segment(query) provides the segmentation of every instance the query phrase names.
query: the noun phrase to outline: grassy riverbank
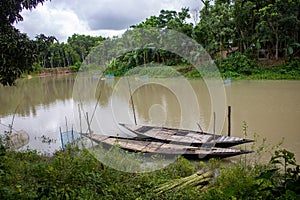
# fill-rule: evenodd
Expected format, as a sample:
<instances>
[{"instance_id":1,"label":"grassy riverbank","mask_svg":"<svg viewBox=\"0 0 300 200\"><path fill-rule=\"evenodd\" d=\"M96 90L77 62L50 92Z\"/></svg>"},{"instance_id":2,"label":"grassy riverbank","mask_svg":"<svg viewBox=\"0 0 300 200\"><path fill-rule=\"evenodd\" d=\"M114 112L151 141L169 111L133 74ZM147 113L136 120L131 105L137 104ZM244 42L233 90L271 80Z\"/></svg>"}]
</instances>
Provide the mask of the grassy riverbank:
<instances>
[{"instance_id":1,"label":"grassy riverbank","mask_svg":"<svg viewBox=\"0 0 300 200\"><path fill-rule=\"evenodd\" d=\"M225 79L229 77L236 80L244 79L249 80L300 80L300 59L295 59L289 62L281 60L275 61L276 60L262 61L258 62L257 60L252 60L245 56L239 53L235 53L228 56L226 60L218 58L214 61L219 70L222 77ZM183 72L186 77L192 78L201 77L201 76L197 70L189 66L179 68L181 72Z\"/></svg>"},{"instance_id":2,"label":"grassy riverbank","mask_svg":"<svg viewBox=\"0 0 300 200\"><path fill-rule=\"evenodd\" d=\"M16 152L8 149L1 145L0 152L0 198L3 199L299 199L300 173L299 165L296 164L293 154L285 150L280 150L275 152L269 163L263 164L243 157L235 163L227 164L222 163L216 160L211 160L207 163L201 162L191 162L183 158L179 157L176 162L161 170L149 173L127 173L115 170L104 165L93 157L87 150L79 150L75 148L70 148L64 151L58 151L51 157L43 156L34 151ZM190 187L185 187L181 186L176 188L172 185L183 177L189 176L200 170L205 171L212 171L215 178L210 181L206 187L198 187L194 185ZM170 190L163 190L164 186L169 185Z\"/></svg>"},{"instance_id":3,"label":"grassy riverbank","mask_svg":"<svg viewBox=\"0 0 300 200\"><path fill-rule=\"evenodd\" d=\"M300 80L300 59L295 59L289 62L285 61L263 61L259 62L255 60L252 60L245 56L239 53L235 53L228 56L226 60L218 58L215 60L215 64L219 71L222 78L225 79L229 77L235 80ZM188 64L182 64L174 66L169 66L154 64L147 64L144 66L128 68L118 67L108 67L105 72L107 74L113 74L116 76L133 75L154 77L158 78L183 76L187 78L201 78L200 72L194 67ZM78 63L76 65L64 68L56 68L44 69L39 67L35 68L33 72L30 73L31 76L40 76L64 74L77 72L80 68L82 64ZM87 68L97 72L98 67L94 65L88 65ZM27 78L27 73L22 76ZM209 76L210 71L207 75Z\"/></svg>"},{"instance_id":4,"label":"grassy riverbank","mask_svg":"<svg viewBox=\"0 0 300 200\"><path fill-rule=\"evenodd\" d=\"M79 62L78 64L74 66L70 66L63 68L65 67L48 68L34 67L32 71L23 73L21 76L21 78L25 78L39 76L45 76L62 75L74 73L78 71L81 65Z\"/></svg>"}]
</instances>

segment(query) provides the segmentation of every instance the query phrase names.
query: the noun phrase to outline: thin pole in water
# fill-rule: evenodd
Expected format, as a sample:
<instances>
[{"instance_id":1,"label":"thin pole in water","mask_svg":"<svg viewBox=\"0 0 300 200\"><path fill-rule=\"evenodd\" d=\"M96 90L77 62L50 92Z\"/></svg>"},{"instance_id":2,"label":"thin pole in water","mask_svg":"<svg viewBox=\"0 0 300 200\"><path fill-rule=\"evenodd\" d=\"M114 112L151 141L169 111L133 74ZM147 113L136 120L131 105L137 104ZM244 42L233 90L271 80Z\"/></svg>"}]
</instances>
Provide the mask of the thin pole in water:
<instances>
[{"instance_id":1,"label":"thin pole in water","mask_svg":"<svg viewBox=\"0 0 300 200\"><path fill-rule=\"evenodd\" d=\"M94 149L94 147L92 137L92 133L89 120L88 116L88 112L86 112L86 118L88 126L89 133L92 146L93 151Z\"/></svg>"},{"instance_id":2,"label":"thin pole in water","mask_svg":"<svg viewBox=\"0 0 300 200\"><path fill-rule=\"evenodd\" d=\"M66 132L70 131L68 129L67 117L65 115L66 128Z\"/></svg>"},{"instance_id":3,"label":"thin pole in water","mask_svg":"<svg viewBox=\"0 0 300 200\"><path fill-rule=\"evenodd\" d=\"M79 120L80 120L80 134L82 134L82 124L81 113L80 104L78 104Z\"/></svg>"},{"instance_id":4,"label":"thin pole in water","mask_svg":"<svg viewBox=\"0 0 300 200\"><path fill-rule=\"evenodd\" d=\"M61 127L59 128L60 130L60 134L61 138L62 148L64 151L64 146L63 137L61 129Z\"/></svg>"},{"instance_id":5,"label":"thin pole in water","mask_svg":"<svg viewBox=\"0 0 300 200\"><path fill-rule=\"evenodd\" d=\"M228 136L231 136L231 106L228 106Z\"/></svg>"},{"instance_id":6,"label":"thin pole in water","mask_svg":"<svg viewBox=\"0 0 300 200\"><path fill-rule=\"evenodd\" d=\"M215 133L216 119L216 114L214 111L213 116L214 125L213 128L213 139L215 143Z\"/></svg>"},{"instance_id":7,"label":"thin pole in water","mask_svg":"<svg viewBox=\"0 0 300 200\"><path fill-rule=\"evenodd\" d=\"M198 127L203 135L204 132L200 124L198 123L197 122Z\"/></svg>"},{"instance_id":8,"label":"thin pole in water","mask_svg":"<svg viewBox=\"0 0 300 200\"><path fill-rule=\"evenodd\" d=\"M67 137L68 143L70 143L70 139L68 127L67 118L65 115L66 129Z\"/></svg>"},{"instance_id":9,"label":"thin pole in water","mask_svg":"<svg viewBox=\"0 0 300 200\"><path fill-rule=\"evenodd\" d=\"M73 124L72 126L71 132L72 136L72 144L75 144L75 141L73 129Z\"/></svg>"},{"instance_id":10,"label":"thin pole in water","mask_svg":"<svg viewBox=\"0 0 300 200\"><path fill-rule=\"evenodd\" d=\"M137 125L137 122L136 117L134 104L133 99L133 97L131 93L131 89L130 84L128 78L127 79L127 80L129 88L129 92L132 106L134 118L135 125Z\"/></svg>"}]
</instances>

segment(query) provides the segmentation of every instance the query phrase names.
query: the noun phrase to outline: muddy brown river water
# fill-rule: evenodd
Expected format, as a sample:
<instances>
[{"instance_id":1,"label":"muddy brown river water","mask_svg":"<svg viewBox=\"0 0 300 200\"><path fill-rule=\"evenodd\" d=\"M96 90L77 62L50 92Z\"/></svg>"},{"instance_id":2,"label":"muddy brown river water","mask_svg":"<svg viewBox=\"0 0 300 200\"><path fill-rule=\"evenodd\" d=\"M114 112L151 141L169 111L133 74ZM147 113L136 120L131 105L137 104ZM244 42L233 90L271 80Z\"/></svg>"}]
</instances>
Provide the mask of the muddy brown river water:
<instances>
[{"instance_id":1,"label":"muddy brown river water","mask_svg":"<svg viewBox=\"0 0 300 200\"><path fill-rule=\"evenodd\" d=\"M59 128L67 129L88 129L82 113L82 125L79 124L78 104L83 114L87 112L92 120L91 126L94 132L111 135L119 135L126 134L118 127L118 123L134 123L129 89L117 78L107 81L102 80L98 85L98 89L93 98L83 102L73 97L74 76L34 78L28 80L19 80L14 87L0 87L0 132L7 130L7 125L11 124L14 117L13 130L25 130L30 136L28 146L41 152L51 153L61 147ZM299 162L300 158L300 81L278 81L245 80L241 81L234 81L229 85L224 86L226 99L220 99L221 103L232 108L231 125L231 135L244 137L243 128L244 121L247 125L247 138L253 138L254 132L262 138L266 138L266 142L272 146L284 139L283 147L295 153ZM173 79L166 79L134 80L143 82L136 88L131 88L132 99L134 103L137 124L163 125L170 127L178 127L190 129L198 129L197 122L205 130L212 130L213 123L220 125L222 134L227 134L227 110L220 111L214 108L211 102L211 96L204 81L200 80L188 80L189 89L183 88L180 82ZM213 111L217 116L217 121L213 122Z\"/></svg>"}]
</instances>

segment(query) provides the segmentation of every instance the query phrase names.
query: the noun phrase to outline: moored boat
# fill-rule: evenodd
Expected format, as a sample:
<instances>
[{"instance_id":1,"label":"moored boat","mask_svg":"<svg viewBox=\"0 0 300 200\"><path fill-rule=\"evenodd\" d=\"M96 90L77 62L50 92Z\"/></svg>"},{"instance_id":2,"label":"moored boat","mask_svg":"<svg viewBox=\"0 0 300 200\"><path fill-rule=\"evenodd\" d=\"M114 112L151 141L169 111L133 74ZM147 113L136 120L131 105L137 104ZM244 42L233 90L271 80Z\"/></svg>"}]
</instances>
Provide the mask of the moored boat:
<instances>
[{"instance_id":1,"label":"moored boat","mask_svg":"<svg viewBox=\"0 0 300 200\"><path fill-rule=\"evenodd\" d=\"M235 137L220 135L199 131L182 129L162 127L152 126L133 125L125 124L120 123L121 126L135 134L139 137L144 137L153 138L163 142L169 141L170 142L180 144L187 144L191 146L202 146L204 145L209 146L222 147L224 148L251 142L255 141L254 140L237 137Z\"/></svg>"},{"instance_id":2,"label":"moored boat","mask_svg":"<svg viewBox=\"0 0 300 200\"><path fill-rule=\"evenodd\" d=\"M179 144L173 143L166 143L162 142L154 141L141 140L137 138L123 138L112 136L106 136L94 134L90 135L85 134L85 138L86 137L97 143L103 144L106 147L111 147L115 145L119 146L122 149L132 152L139 152L153 154L157 154L167 156L176 156L181 155L187 158L194 159L198 159L221 158L225 158L239 155L249 153L252 151L243 150L228 148L206 147L207 148Z\"/></svg>"}]
</instances>

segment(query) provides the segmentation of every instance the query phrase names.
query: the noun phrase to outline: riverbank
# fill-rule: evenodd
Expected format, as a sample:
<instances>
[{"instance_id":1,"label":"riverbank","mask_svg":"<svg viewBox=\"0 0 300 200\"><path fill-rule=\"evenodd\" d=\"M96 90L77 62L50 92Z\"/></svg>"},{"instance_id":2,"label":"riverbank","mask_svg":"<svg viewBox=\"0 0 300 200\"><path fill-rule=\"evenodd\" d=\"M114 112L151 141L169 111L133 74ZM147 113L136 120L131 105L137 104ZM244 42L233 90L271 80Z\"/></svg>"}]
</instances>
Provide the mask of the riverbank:
<instances>
[{"instance_id":1,"label":"riverbank","mask_svg":"<svg viewBox=\"0 0 300 200\"><path fill-rule=\"evenodd\" d=\"M26 72L21 75L21 78L25 78L30 79L34 77L41 77L52 76L65 75L69 75L77 72L78 71L78 67L72 66L68 66L70 67L66 67L48 68L36 68L32 71L30 72Z\"/></svg>"},{"instance_id":2,"label":"riverbank","mask_svg":"<svg viewBox=\"0 0 300 200\"><path fill-rule=\"evenodd\" d=\"M239 55L235 57L229 57L225 60L221 61L217 59L215 63L219 70L221 76L224 80L229 77L233 80L300 80L300 60L294 60L289 63L279 62L261 62L259 63L255 61L251 60L244 56ZM132 75L146 76L159 78L183 76L187 78L200 78L202 77L200 73L194 66L186 64L173 66L153 65L149 67L137 67L129 70L125 72L121 69L116 68L116 69L107 68L106 73L109 74L113 74L116 76L120 76L124 75L124 73ZM36 69L27 76L27 74L23 74L23 78L30 78L34 76L41 76L64 75L78 72L80 66L69 66L71 67L59 68L40 68ZM271 63L276 63L276 65L269 64ZM94 71L95 66L92 66Z\"/></svg>"},{"instance_id":3,"label":"riverbank","mask_svg":"<svg viewBox=\"0 0 300 200\"><path fill-rule=\"evenodd\" d=\"M244 72L240 69L235 71L231 71L230 68L225 67L219 70L221 76L224 80L230 77L233 80L300 80L300 67L294 69L287 65L279 65L281 66L261 67L255 67L251 68L249 67L248 71L244 71ZM154 66L143 68L145 67L138 67L133 69L126 73L128 75L135 75L143 77L146 76L158 78L175 77L183 76L190 79L201 78L202 76L199 70L194 67L190 65L179 65L175 66ZM210 76L208 72L205 76ZM111 70L110 73L114 73ZM216 76L213 73L212 76Z\"/></svg>"},{"instance_id":4,"label":"riverbank","mask_svg":"<svg viewBox=\"0 0 300 200\"><path fill-rule=\"evenodd\" d=\"M175 162L160 170L148 173L128 173L115 170L106 166L96 159L86 150L80 150L76 148L68 148L64 151L58 151L51 157L40 155L35 151L28 150L24 152L19 152L11 151L1 144L0 153L0 168L1 172L0 191L0 198L3 199L49 199L152 199L262 199L296 199L300 197L299 188L300 174L299 165L296 164L292 153L285 150L276 151L273 155L270 162L266 164L262 164L257 161L253 162L252 157L242 157L236 163L226 164L226 166L217 160L212 159L206 163L202 162L191 162L179 156ZM190 184L193 186L189 187L185 187L179 182L185 177L191 176L192 177L197 176L195 172L208 172L213 174L214 178L205 179L205 187L192 184L186 180L185 184ZM132 160L120 159L118 164L123 164L128 166L132 166ZM113 159L119 158L121 154L117 154Z\"/></svg>"},{"instance_id":5,"label":"riverbank","mask_svg":"<svg viewBox=\"0 0 300 200\"><path fill-rule=\"evenodd\" d=\"M41 77L47 76L58 75L65 75L70 74L76 72L73 69L69 68L46 68L48 69L43 69L39 70L37 75Z\"/></svg>"}]
</instances>

